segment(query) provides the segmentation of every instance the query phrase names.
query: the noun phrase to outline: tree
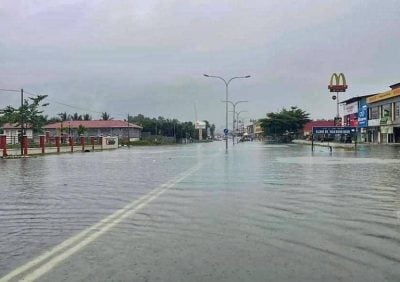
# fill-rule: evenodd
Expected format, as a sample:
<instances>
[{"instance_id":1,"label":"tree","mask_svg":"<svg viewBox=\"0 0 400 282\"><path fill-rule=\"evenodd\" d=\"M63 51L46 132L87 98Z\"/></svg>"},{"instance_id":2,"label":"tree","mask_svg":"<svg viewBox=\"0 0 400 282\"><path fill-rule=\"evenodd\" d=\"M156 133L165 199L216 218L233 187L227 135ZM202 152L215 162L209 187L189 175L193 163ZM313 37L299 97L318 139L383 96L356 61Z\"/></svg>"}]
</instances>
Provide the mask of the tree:
<instances>
[{"instance_id":1,"label":"tree","mask_svg":"<svg viewBox=\"0 0 400 282\"><path fill-rule=\"evenodd\" d=\"M61 121L65 121L68 120L68 116L70 116L65 112L60 112L62 113L58 113L59 118L60 116Z\"/></svg>"},{"instance_id":2,"label":"tree","mask_svg":"<svg viewBox=\"0 0 400 282\"><path fill-rule=\"evenodd\" d=\"M108 112L103 112L101 115L102 120L112 120L113 118L109 115L111 114L106 113Z\"/></svg>"},{"instance_id":3,"label":"tree","mask_svg":"<svg viewBox=\"0 0 400 282\"><path fill-rule=\"evenodd\" d=\"M80 124L77 130L77 132L79 136L83 135L87 132L87 128Z\"/></svg>"},{"instance_id":4,"label":"tree","mask_svg":"<svg viewBox=\"0 0 400 282\"><path fill-rule=\"evenodd\" d=\"M72 115L69 115L69 119L72 120L76 121L83 120L83 119L82 115L81 115L76 112Z\"/></svg>"},{"instance_id":5,"label":"tree","mask_svg":"<svg viewBox=\"0 0 400 282\"><path fill-rule=\"evenodd\" d=\"M52 117L50 118L46 117L46 124L50 124L59 122L63 121L59 118L61 117Z\"/></svg>"},{"instance_id":6,"label":"tree","mask_svg":"<svg viewBox=\"0 0 400 282\"><path fill-rule=\"evenodd\" d=\"M18 122L18 118L15 112L17 110L11 106L7 106L6 108L2 110L2 114L3 114L0 118L0 125L2 125L6 123L9 123L13 124Z\"/></svg>"},{"instance_id":7,"label":"tree","mask_svg":"<svg viewBox=\"0 0 400 282\"><path fill-rule=\"evenodd\" d=\"M92 120L92 116L87 113L86 112L83 116L83 120L87 121Z\"/></svg>"},{"instance_id":8,"label":"tree","mask_svg":"<svg viewBox=\"0 0 400 282\"><path fill-rule=\"evenodd\" d=\"M49 103L43 103L43 101L48 95L39 95L35 97L29 97L28 99L24 99L23 105L18 108L15 108L11 106L7 106L4 110L4 114L1 119L0 123L9 123L17 125L15 126L20 126L22 122L26 125L29 125L32 129L34 133L39 133L42 131L42 127L46 124L47 118L41 114L44 112L39 108L45 107L49 105Z\"/></svg>"},{"instance_id":9,"label":"tree","mask_svg":"<svg viewBox=\"0 0 400 282\"><path fill-rule=\"evenodd\" d=\"M193 122L181 122L176 119L166 119L160 115L157 119L153 118L146 117L141 114L136 115L138 116L129 116L129 122L137 124L143 127L143 132L147 132L153 135L157 135L160 134L164 136L170 136L170 137L174 136L178 139L187 138L194 138L195 134L195 128Z\"/></svg>"},{"instance_id":10,"label":"tree","mask_svg":"<svg viewBox=\"0 0 400 282\"><path fill-rule=\"evenodd\" d=\"M281 141L286 142L292 140L293 136L297 134L299 130L301 130L308 121L310 121L309 114L302 110L293 106L288 110L284 108L279 112L275 113L268 113L266 118L260 120L261 127L264 129L264 135L271 137L275 141Z\"/></svg>"}]
</instances>

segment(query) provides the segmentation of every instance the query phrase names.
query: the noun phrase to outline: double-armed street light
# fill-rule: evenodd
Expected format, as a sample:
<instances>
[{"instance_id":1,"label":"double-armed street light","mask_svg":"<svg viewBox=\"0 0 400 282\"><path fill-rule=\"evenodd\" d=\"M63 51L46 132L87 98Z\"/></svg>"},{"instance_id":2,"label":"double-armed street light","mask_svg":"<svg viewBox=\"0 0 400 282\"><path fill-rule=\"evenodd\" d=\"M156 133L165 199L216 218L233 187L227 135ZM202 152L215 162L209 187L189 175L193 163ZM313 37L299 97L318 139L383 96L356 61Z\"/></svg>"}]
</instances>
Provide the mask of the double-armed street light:
<instances>
[{"instance_id":1,"label":"double-armed street light","mask_svg":"<svg viewBox=\"0 0 400 282\"><path fill-rule=\"evenodd\" d=\"M225 101L226 105L226 127L224 131L225 135L226 147L226 152L228 149L228 140L227 136L228 124L228 88L231 81L235 79L244 78L248 78L252 77L250 75L244 76L239 76L230 78L227 82L224 78L223 78L219 76L215 76L206 74L203 75L206 77L211 78L215 78L219 79L223 81L226 87L226 97Z\"/></svg>"},{"instance_id":2,"label":"double-armed street light","mask_svg":"<svg viewBox=\"0 0 400 282\"><path fill-rule=\"evenodd\" d=\"M236 123L238 123L239 119L239 115L242 113L247 112L249 111L244 110L242 111L240 111L236 113Z\"/></svg>"},{"instance_id":3,"label":"double-armed street light","mask_svg":"<svg viewBox=\"0 0 400 282\"><path fill-rule=\"evenodd\" d=\"M232 104L233 108L233 115L232 132L232 139L233 143L232 143L234 147L235 141L235 120L236 106L237 104L242 103L249 102L247 101L238 101L234 102L230 101L221 101L223 102L227 102L231 104Z\"/></svg>"}]
</instances>

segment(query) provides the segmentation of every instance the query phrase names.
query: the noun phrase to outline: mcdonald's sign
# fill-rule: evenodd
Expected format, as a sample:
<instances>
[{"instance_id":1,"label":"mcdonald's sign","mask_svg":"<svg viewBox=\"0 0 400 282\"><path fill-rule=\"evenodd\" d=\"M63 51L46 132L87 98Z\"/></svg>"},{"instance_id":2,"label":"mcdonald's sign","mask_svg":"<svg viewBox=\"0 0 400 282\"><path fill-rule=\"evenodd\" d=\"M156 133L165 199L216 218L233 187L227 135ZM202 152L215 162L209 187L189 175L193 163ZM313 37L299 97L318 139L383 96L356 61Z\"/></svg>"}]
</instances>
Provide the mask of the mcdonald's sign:
<instances>
[{"instance_id":1,"label":"mcdonald's sign","mask_svg":"<svg viewBox=\"0 0 400 282\"><path fill-rule=\"evenodd\" d=\"M330 84L328 86L328 90L329 88L330 92L345 92L348 87L346 83L346 80L344 74L342 73L339 74L333 73L330 80Z\"/></svg>"}]
</instances>

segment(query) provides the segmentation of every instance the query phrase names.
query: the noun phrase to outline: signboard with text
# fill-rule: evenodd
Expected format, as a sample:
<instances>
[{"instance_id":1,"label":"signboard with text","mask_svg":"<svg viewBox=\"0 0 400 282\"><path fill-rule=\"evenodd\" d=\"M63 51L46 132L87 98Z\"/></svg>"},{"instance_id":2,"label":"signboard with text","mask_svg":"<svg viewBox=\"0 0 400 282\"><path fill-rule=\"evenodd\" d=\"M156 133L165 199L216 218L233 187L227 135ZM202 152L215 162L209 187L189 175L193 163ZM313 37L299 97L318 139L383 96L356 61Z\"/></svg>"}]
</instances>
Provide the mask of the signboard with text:
<instances>
[{"instance_id":1,"label":"signboard with text","mask_svg":"<svg viewBox=\"0 0 400 282\"><path fill-rule=\"evenodd\" d=\"M356 134L357 130L357 128L355 127L313 127L313 134L333 134L331 135L340 134L345 134L352 135Z\"/></svg>"},{"instance_id":2,"label":"signboard with text","mask_svg":"<svg viewBox=\"0 0 400 282\"><path fill-rule=\"evenodd\" d=\"M195 124L195 129L206 129L206 123L203 121L196 121Z\"/></svg>"}]
</instances>

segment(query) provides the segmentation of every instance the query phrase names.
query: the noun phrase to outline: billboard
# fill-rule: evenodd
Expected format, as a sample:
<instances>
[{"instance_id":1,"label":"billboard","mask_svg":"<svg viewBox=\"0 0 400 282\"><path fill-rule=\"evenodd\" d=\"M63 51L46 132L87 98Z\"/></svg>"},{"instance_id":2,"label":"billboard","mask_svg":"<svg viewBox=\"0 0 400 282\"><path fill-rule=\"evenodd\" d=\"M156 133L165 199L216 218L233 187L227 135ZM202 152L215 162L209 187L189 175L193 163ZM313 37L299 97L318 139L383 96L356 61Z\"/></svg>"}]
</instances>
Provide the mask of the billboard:
<instances>
[{"instance_id":1,"label":"billboard","mask_svg":"<svg viewBox=\"0 0 400 282\"><path fill-rule=\"evenodd\" d=\"M357 101L355 102L344 105L344 114L343 114L344 116L349 115L356 113L358 113L358 103Z\"/></svg>"},{"instance_id":2,"label":"billboard","mask_svg":"<svg viewBox=\"0 0 400 282\"><path fill-rule=\"evenodd\" d=\"M368 110L367 105L362 105L358 112L358 127L362 128L366 128L368 125Z\"/></svg>"},{"instance_id":3,"label":"billboard","mask_svg":"<svg viewBox=\"0 0 400 282\"><path fill-rule=\"evenodd\" d=\"M195 129L206 129L206 123L203 121L196 121L195 124Z\"/></svg>"},{"instance_id":4,"label":"billboard","mask_svg":"<svg viewBox=\"0 0 400 282\"><path fill-rule=\"evenodd\" d=\"M344 121L343 125L345 126L356 127L358 126L358 113L352 113L354 114L350 114L344 117Z\"/></svg>"}]
</instances>

